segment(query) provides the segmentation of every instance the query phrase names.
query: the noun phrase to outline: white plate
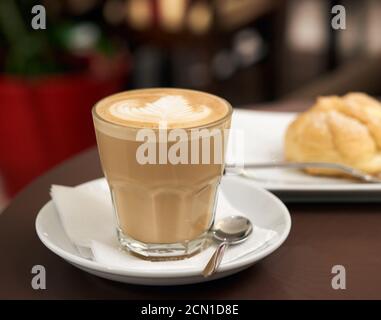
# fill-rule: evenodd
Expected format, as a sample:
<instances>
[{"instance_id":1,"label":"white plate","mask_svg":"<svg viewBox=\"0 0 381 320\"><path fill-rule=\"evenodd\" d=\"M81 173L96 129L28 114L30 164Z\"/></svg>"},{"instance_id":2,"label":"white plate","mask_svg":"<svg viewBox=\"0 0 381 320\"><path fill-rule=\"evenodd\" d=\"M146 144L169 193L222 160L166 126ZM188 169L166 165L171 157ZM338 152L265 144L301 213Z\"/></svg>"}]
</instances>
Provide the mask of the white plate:
<instances>
[{"instance_id":1,"label":"white plate","mask_svg":"<svg viewBox=\"0 0 381 320\"><path fill-rule=\"evenodd\" d=\"M370 184L354 182L346 179L311 176L300 171L291 169L259 169L250 171L255 175L255 179L244 178L253 184L264 188L274 193L284 201L381 201L381 184ZM235 110L233 115L232 128L242 130L245 138L244 157L245 163L254 162L274 162L283 160L283 152L284 134L289 124L295 117L296 113L278 112L267 112L243 110Z\"/></svg>"},{"instance_id":2,"label":"white plate","mask_svg":"<svg viewBox=\"0 0 381 320\"><path fill-rule=\"evenodd\" d=\"M280 200L268 192L236 177L223 177L221 185L222 190L230 203L249 217L254 224L260 227L276 231L277 235L266 245L240 258L223 265L217 273L209 278L205 278L193 270L185 269L180 269L170 273L159 270L151 270L144 268L138 271L129 269L127 265L125 268L117 268L106 266L94 261L81 257L76 249L67 237L63 229L53 203L49 201L40 211L36 220L36 228L38 236L45 246L53 252L78 268L97 276L121 282L148 285L176 285L202 282L227 276L246 268L270 254L280 246L288 236L291 225L291 220L288 210ZM104 179L98 179L79 186L76 188L103 188L106 184Z\"/></svg>"}]
</instances>

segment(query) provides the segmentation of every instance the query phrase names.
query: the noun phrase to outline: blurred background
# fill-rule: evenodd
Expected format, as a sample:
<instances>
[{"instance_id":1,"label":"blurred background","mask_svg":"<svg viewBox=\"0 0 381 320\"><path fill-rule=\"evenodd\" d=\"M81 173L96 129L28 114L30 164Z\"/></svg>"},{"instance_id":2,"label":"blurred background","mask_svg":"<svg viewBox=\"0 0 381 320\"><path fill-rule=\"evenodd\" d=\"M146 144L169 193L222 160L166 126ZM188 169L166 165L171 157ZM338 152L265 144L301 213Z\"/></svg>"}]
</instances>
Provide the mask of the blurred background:
<instances>
[{"instance_id":1,"label":"blurred background","mask_svg":"<svg viewBox=\"0 0 381 320\"><path fill-rule=\"evenodd\" d=\"M164 86L191 88L210 92L228 99L234 106L243 108L259 104L273 103L286 99L311 99L324 94L341 94L351 90L364 91L373 95L381 95L381 0L371 0L186 0L0 0L0 207L33 179L62 161L95 144L90 112L92 105L101 98L117 91L135 88ZM331 8L339 3L346 8L346 30L332 30L331 25ZM33 5L43 5L46 10L46 30L34 30L30 24L34 16L31 12Z\"/></svg>"}]
</instances>

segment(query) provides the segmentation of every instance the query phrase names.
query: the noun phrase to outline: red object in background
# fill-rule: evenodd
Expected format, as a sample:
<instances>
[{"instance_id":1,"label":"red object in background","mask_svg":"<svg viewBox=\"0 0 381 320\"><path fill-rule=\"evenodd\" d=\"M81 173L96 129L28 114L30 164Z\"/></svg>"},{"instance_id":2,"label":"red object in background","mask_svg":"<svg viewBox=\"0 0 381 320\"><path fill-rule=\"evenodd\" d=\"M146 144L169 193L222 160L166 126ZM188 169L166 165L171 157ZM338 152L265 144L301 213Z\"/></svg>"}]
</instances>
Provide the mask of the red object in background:
<instances>
[{"instance_id":1,"label":"red object in background","mask_svg":"<svg viewBox=\"0 0 381 320\"><path fill-rule=\"evenodd\" d=\"M121 88L122 79L117 77L106 81L93 80L90 76L76 75L78 76L51 78L35 88L34 98L37 103L36 110L39 116L39 121L48 153L48 162L50 166L55 164L84 149L94 144L95 138L91 114L91 110L94 104L100 99L108 95L117 91Z\"/></svg>"},{"instance_id":2,"label":"red object in background","mask_svg":"<svg viewBox=\"0 0 381 320\"><path fill-rule=\"evenodd\" d=\"M47 166L45 154L45 149L41 133L38 126L33 108L31 104L33 100L30 88L22 82L12 79L1 78L0 81L0 172L5 182L7 192L12 195L22 186L41 173Z\"/></svg>"},{"instance_id":3,"label":"red object in background","mask_svg":"<svg viewBox=\"0 0 381 320\"><path fill-rule=\"evenodd\" d=\"M7 77L0 78L0 173L4 180L7 193L12 196L34 178L54 165L74 154L94 144L95 138L92 122L91 111L92 106L100 99L121 89L125 77L125 73L116 76L99 79L87 73L43 78L33 82Z\"/></svg>"}]
</instances>

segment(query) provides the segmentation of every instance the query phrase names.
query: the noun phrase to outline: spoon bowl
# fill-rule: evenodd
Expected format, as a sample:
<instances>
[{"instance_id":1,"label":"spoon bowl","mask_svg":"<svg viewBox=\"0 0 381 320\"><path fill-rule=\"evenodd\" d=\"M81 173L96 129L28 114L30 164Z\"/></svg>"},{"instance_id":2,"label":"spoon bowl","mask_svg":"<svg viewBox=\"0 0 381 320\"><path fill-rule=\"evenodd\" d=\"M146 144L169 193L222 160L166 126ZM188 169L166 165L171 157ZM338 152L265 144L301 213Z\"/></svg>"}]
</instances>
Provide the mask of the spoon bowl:
<instances>
[{"instance_id":1,"label":"spoon bowl","mask_svg":"<svg viewBox=\"0 0 381 320\"><path fill-rule=\"evenodd\" d=\"M216 271L220 264L226 248L230 245L233 245L241 243L247 239L252 232L253 228L250 220L242 216L229 216L220 220L216 223L214 228L212 232L213 238L220 243L218 247L214 253L205 267L202 273L205 277L212 275Z\"/></svg>"},{"instance_id":2,"label":"spoon bowl","mask_svg":"<svg viewBox=\"0 0 381 320\"><path fill-rule=\"evenodd\" d=\"M216 240L221 241L226 241L230 244L237 244L242 242L246 240L246 239L251 233L253 229L250 220L244 217L240 216L229 216L223 219L222 219L217 222L213 231L213 236Z\"/></svg>"}]
</instances>

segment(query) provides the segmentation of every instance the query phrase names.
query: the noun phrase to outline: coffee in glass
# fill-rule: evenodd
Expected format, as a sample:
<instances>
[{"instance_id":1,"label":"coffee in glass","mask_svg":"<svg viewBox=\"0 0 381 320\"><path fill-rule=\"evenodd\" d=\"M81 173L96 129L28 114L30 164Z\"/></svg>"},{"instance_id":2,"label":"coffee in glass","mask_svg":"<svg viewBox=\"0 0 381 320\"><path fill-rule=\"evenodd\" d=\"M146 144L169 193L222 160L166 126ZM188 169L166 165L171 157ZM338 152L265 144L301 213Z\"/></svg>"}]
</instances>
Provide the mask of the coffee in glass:
<instances>
[{"instance_id":1,"label":"coffee in glass","mask_svg":"<svg viewBox=\"0 0 381 320\"><path fill-rule=\"evenodd\" d=\"M224 168L224 156L231 119L232 109L228 102L216 96L202 92L183 89L156 88L127 91L107 97L96 104L93 109L93 116L101 164L111 192L118 225L117 229L119 241L123 247L140 256L149 259L176 259L190 256L200 251L205 243L206 235L213 225L217 191Z\"/></svg>"}]
</instances>

